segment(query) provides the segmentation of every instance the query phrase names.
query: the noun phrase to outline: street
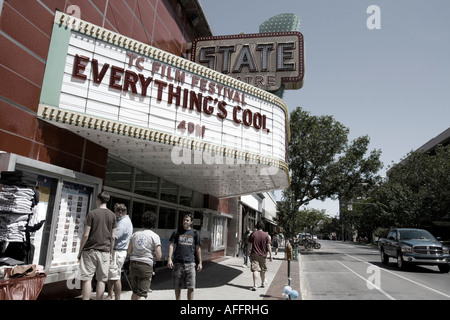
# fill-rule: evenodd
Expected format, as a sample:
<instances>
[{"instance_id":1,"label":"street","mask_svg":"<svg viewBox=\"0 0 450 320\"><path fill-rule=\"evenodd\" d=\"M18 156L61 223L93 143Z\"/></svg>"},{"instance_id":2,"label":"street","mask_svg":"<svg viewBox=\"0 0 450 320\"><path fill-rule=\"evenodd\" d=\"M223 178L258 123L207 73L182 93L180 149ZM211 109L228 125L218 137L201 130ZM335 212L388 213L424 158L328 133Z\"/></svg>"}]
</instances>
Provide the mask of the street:
<instances>
[{"instance_id":1,"label":"street","mask_svg":"<svg viewBox=\"0 0 450 320\"><path fill-rule=\"evenodd\" d=\"M309 300L429 300L450 300L450 273L441 274L436 266L413 266L406 271L397 270L395 259L391 259L388 266L383 265L380 260L379 252L376 247L333 241L319 240L323 248L317 250L301 251L300 263L302 287L302 299Z\"/></svg>"}]
</instances>

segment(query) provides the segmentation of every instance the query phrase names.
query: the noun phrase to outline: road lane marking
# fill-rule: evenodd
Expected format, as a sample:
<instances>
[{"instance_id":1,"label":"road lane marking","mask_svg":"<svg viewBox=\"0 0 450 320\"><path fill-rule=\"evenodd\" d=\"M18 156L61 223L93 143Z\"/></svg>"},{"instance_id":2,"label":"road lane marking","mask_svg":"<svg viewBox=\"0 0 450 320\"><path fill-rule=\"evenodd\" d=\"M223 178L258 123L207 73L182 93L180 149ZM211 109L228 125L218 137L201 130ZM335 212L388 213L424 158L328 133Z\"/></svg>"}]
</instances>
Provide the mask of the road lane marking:
<instances>
[{"instance_id":1,"label":"road lane marking","mask_svg":"<svg viewBox=\"0 0 450 320\"><path fill-rule=\"evenodd\" d=\"M400 275L391 271L386 269L380 268L382 270L398 277L408 281L412 283L417 285L434 292L438 294L442 295L448 298L450 298L450 295L449 295L437 290L422 284L408 278ZM346 255L354 259L359 261L370 265L375 265L371 263L360 259L348 254L344 253Z\"/></svg>"},{"instance_id":2,"label":"road lane marking","mask_svg":"<svg viewBox=\"0 0 450 320\"><path fill-rule=\"evenodd\" d=\"M335 261L337 262L354 274L363 280L372 287L376 289L382 293L384 295L391 300L397 300L394 298L379 287L370 282L370 281L359 274L341 262L337 260Z\"/></svg>"}]
</instances>

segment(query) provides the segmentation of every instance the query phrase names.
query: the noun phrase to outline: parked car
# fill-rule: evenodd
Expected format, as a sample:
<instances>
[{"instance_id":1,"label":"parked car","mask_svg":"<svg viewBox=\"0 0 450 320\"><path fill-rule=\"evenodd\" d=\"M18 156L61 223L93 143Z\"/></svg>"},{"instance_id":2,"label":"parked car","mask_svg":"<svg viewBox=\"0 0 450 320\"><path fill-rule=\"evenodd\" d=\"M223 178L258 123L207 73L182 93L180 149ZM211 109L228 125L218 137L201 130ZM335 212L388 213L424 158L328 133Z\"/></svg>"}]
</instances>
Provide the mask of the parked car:
<instances>
[{"instance_id":1,"label":"parked car","mask_svg":"<svg viewBox=\"0 0 450 320\"><path fill-rule=\"evenodd\" d=\"M427 231L422 229L404 228L395 228L390 230L386 238L380 238L378 242L378 246L380 253L382 264L389 264L389 258L393 258L397 259L397 265L399 269L404 270L409 264L422 265L437 265L441 272L446 273L450 272L450 261L449 248L437 240L432 234Z\"/></svg>"}]
</instances>

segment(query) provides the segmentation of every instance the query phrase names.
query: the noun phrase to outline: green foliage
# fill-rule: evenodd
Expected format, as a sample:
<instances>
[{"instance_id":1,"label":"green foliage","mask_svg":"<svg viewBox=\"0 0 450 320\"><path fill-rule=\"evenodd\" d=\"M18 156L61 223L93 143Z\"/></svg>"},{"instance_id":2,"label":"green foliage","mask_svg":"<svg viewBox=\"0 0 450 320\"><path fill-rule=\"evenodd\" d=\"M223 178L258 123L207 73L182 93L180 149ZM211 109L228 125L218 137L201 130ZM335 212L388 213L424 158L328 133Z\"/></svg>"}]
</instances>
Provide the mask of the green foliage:
<instances>
[{"instance_id":1,"label":"green foliage","mask_svg":"<svg viewBox=\"0 0 450 320\"><path fill-rule=\"evenodd\" d=\"M298 232L302 222L299 216L299 210L301 206L315 199L320 200L342 198L346 198L356 193L362 194L382 180L377 173L382 167L380 159L381 151L374 150L365 158L368 148L369 140L367 136L360 137L348 144L349 129L337 121L331 116L313 116L299 107L290 114L290 123L291 139L289 145L289 164L291 179L291 185L283 194L283 200L280 206L280 219L279 223L287 233Z\"/></svg>"},{"instance_id":2,"label":"green foliage","mask_svg":"<svg viewBox=\"0 0 450 320\"><path fill-rule=\"evenodd\" d=\"M291 198L292 194L288 191L283 191L283 198L280 203L278 224L283 227L283 231L288 238L292 237L303 231L312 233L316 233L320 230L321 226L327 223L331 218L326 215L324 210L320 210L308 208L309 209L296 210L294 205L295 201Z\"/></svg>"},{"instance_id":3,"label":"green foliage","mask_svg":"<svg viewBox=\"0 0 450 320\"><path fill-rule=\"evenodd\" d=\"M440 146L431 154L416 151L410 153L397 164L393 165L388 172L388 181L381 186L374 195L374 199L380 207L380 216L385 218L379 220L380 226L419 227L429 224L433 221L438 220L450 214L450 195L448 191L450 188L450 146L444 147Z\"/></svg>"},{"instance_id":4,"label":"green foliage","mask_svg":"<svg viewBox=\"0 0 450 320\"><path fill-rule=\"evenodd\" d=\"M279 209L278 221L278 225L283 228L283 232L287 238L291 238L297 234L301 228L300 219L297 208L295 205L296 201L293 198L293 193L287 188L283 193L283 199L280 201L278 209Z\"/></svg>"},{"instance_id":5,"label":"green foliage","mask_svg":"<svg viewBox=\"0 0 450 320\"><path fill-rule=\"evenodd\" d=\"M380 227L376 229L375 229L373 233L374 236L380 238L386 238L388 233L390 229L391 228L386 228Z\"/></svg>"},{"instance_id":6,"label":"green foliage","mask_svg":"<svg viewBox=\"0 0 450 320\"><path fill-rule=\"evenodd\" d=\"M324 200L328 198L346 197L357 192L361 193L379 182L381 178L376 173L383 167L380 158L381 151L373 150L367 158L363 158L367 152L369 141L368 136L360 137L348 144L348 138L349 130L331 116L313 116L299 107L292 112L290 117L291 139L289 146L289 166L291 173L291 184L289 188L297 202L297 208L304 204L308 204L312 199Z\"/></svg>"}]
</instances>

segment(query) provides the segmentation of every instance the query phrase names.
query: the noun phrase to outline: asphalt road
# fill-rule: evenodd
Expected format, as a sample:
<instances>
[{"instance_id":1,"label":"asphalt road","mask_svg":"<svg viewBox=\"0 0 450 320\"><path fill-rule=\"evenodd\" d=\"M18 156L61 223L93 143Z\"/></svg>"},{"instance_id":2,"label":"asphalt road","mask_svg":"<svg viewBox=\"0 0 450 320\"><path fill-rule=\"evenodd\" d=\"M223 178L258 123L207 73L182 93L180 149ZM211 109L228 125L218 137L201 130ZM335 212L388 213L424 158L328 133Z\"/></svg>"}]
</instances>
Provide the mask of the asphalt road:
<instances>
[{"instance_id":1,"label":"asphalt road","mask_svg":"<svg viewBox=\"0 0 450 320\"><path fill-rule=\"evenodd\" d=\"M450 300L450 273L441 274L436 266L414 266L405 272L397 269L395 259L391 259L388 266L382 264L378 250L374 247L334 241L318 240L322 244L322 249L306 251L301 249L300 270L300 276L302 283L302 299L307 300L425 300Z\"/></svg>"}]
</instances>

